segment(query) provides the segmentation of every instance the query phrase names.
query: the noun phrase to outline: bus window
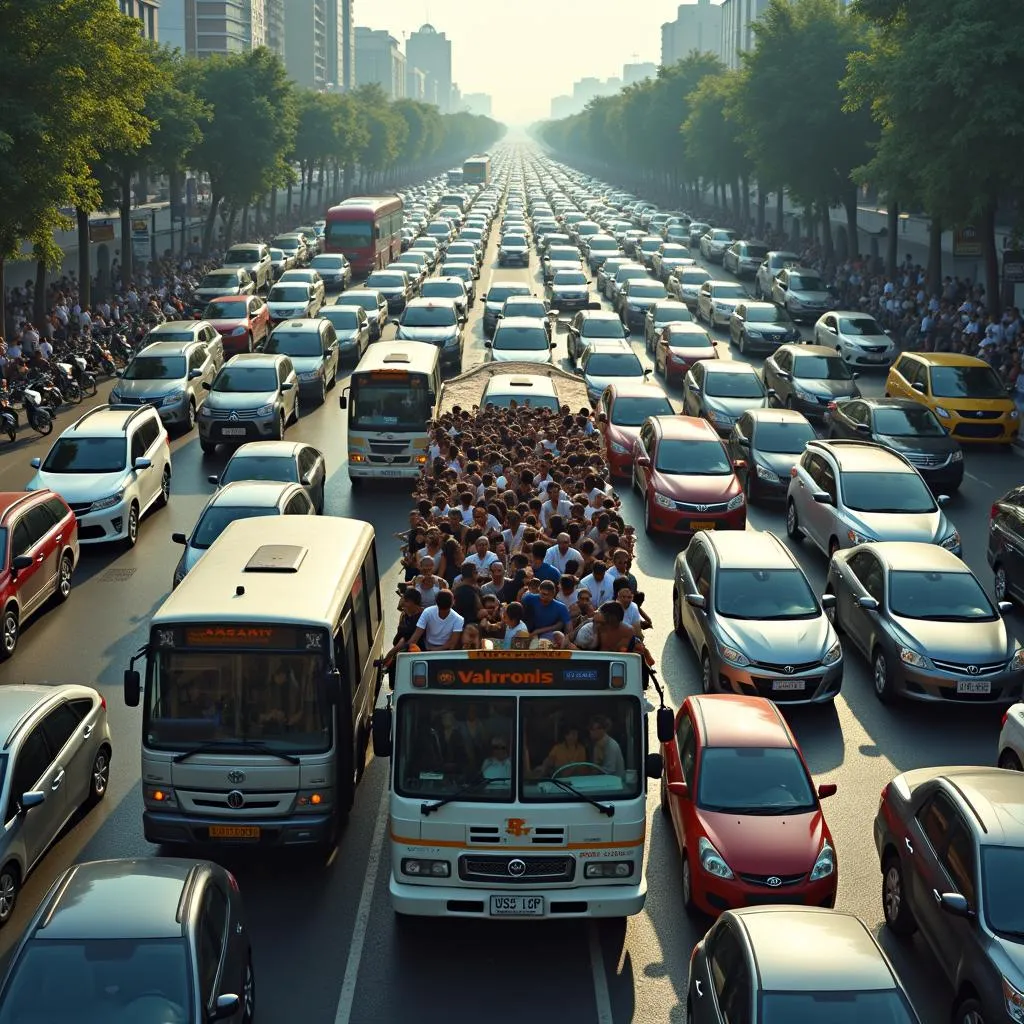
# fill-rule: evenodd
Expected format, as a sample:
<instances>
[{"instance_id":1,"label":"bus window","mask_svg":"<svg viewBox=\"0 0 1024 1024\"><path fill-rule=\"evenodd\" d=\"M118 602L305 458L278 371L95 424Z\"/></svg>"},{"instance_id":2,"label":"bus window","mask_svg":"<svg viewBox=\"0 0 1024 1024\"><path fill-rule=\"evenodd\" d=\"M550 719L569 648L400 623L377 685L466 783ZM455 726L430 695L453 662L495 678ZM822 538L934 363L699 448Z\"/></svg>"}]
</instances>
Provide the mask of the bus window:
<instances>
[{"instance_id":1,"label":"bus window","mask_svg":"<svg viewBox=\"0 0 1024 1024\"><path fill-rule=\"evenodd\" d=\"M344 615L338 634L335 638L335 660L338 667L349 676L349 686L350 700L354 705L360 682L360 663L357 639L353 632L351 611Z\"/></svg>"},{"instance_id":2,"label":"bus window","mask_svg":"<svg viewBox=\"0 0 1024 1024\"><path fill-rule=\"evenodd\" d=\"M375 635L381 623L381 609L379 587L379 580L376 557L375 545L371 545L363 566L370 620L371 638Z\"/></svg>"},{"instance_id":3,"label":"bus window","mask_svg":"<svg viewBox=\"0 0 1024 1024\"><path fill-rule=\"evenodd\" d=\"M373 634L371 630L368 609L365 573L361 572L357 578L352 590L352 601L354 628L359 639L360 647L366 645L367 651L372 643Z\"/></svg>"}]
</instances>

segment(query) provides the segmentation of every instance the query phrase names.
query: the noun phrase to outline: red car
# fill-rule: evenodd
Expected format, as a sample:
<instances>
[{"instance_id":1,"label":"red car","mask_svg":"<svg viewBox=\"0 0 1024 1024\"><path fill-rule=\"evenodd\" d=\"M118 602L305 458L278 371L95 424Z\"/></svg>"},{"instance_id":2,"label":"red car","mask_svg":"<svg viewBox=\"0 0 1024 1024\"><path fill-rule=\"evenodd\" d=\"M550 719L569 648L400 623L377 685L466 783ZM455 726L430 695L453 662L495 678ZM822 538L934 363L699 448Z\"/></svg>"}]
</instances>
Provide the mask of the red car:
<instances>
[{"instance_id":1,"label":"red car","mask_svg":"<svg viewBox=\"0 0 1024 1024\"><path fill-rule=\"evenodd\" d=\"M78 526L74 513L60 496L48 489L29 492L0 492L0 529L6 539L0 571L0 592L3 604L1 658L6 659L14 653L24 623L52 599L62 603L70 594L73 574L79 559Z\"/></svg>"},{"instance_id":2,"label":"red car","mask_svg":"<svg viewBox=\"0 0 1024 1024\"><path fill-rule=\"evenodd\" d=\"M836 793L836 784L815 785L793 735L775 704L765 698L737 695L701 695L688 697L676 717L675 737L661 746L664 763L660 809L670 818L681 853L683 900L687 910L716 916L725 910L764 904L794 904L832 908L836 899L838 867L833 840L821 810L820 800Z\"/></svg>"},{"instance_id":3,"label":"red car","mask_svg":"<svg viewBox=\"0 0 1024 1024\"><path fill-rule=\"evenodd\" d=\"M695 322L682 322L669 325L664 328L655 348L655 371L664 374L666 383L681 382L692 365L699 359L719 359L717 347L706 329Z\"/></svg>"},{"instance_id":4,"label":"red car","mask_svg":"<svg viewBox=\"0 0 1024 1024\"><path fill-rule=\"evenodd\" d=\"M212 323L223 339L225 359L244 352L252 352L268 338L271 328L269 309L263 298L253 295L232 295L214 299L207 306L201 318Z\"/></svg>"},{"instance_id":5,"label":"red car","mask_svg":"<svg viewBox=\"0 0 1024 1024\"><path fill-rule=\"evenodd\" d=\"M652 416L641 426L633 451L633 486L644 498L644 522L647 533L664 532L688 537L700 530L727 529L743 530L746 524L746 502L736 470L745 468L745 461L732 461L724 444L708 421L688 416Z\"/></svg>"},{"instance_id":6,"label":"red car","mask_svg":"<svg viewBox=\"0 0 1024 1024\"><path fill-rule=\"evenodd\" d=\"M608 463L612 477L630 477L633 471L632 466L634 445L641 427L647 418L653 416L673 416L676 412L670 400L658 384L634 383L623 383L606 386L597 404L598 424L605 442Z\"/></svg>"}]
</instances>

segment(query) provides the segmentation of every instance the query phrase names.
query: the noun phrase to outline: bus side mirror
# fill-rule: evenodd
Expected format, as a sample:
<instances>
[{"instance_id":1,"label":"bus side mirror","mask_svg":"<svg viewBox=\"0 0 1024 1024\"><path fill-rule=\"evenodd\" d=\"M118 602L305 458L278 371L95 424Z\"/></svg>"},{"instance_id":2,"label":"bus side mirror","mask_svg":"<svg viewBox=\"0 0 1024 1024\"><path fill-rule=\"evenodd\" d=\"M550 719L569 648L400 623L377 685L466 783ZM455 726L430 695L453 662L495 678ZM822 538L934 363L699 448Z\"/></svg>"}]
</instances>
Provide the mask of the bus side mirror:
<instances>
[{"instance_id":1,"label":"bus side mirror","mask_svg":"<svg viewBox=\"0 0 1024 1024\"><path fill-rule=\"evenodd\" d=\"M674 719L673 713L671 709L667 707L660 707L657 711L657 733L659 742L662 743L670 742L675 736Z\"/></svg>"},{"instance_id":2,"label":"bus side mirror","mask_svg":"<svg viewBox=\"0 0 1024 1024\"><path fill-rule=\"evenodd\" d=\"M328 688L328 697L331 703L336 705L340 703L341 685L341 676L339 671L335 669L328 673L327 690Z\"/></svg>"},{"instance_id":3,"label":"bus side mirror","mask_svg":"<svg viewBox=\"0 0 1024 1024\"><path fill-rule=\"evenodd\" d=\"M141 690L141 681L139 672L133 669L125 670L123 678L124 698L126 706L131 707L136 707L140 704Z\"/></svg>"},{"instance_id":4,"label":"bus side mirror","mask_svg":"<svg viewBox=\"0 0 1024 1024\"><path fill-rule=\"evenodd\" d=\"M648 779L660 779L664 772L664 763L662 755L656 752L652 752L647 755L645 763L645 773Z\"/></svg>"},{"instance_id":5,"label":"bus side mirror","mask_svg":"<svg viewBox=\"0 0 1024 1024\"><path fill-rule=\"evenodd\" d=\"M340 409L345 410L348 406L348 400L347 396L343 395L339 399L339 403Z\"/></svg>"},{"instance_id":6,"label":"bus side mirror","mask_svg":"<svg viewBox=\"0 0 1024 1024\"><path fill-rule=\"evenodd\" d=\"M392 750L391 730L392 726L392 710L386 707L375 709L372 720L372 738L373 752L376 757L386 758L391 756Z\"/></svg>"}]
</instances>

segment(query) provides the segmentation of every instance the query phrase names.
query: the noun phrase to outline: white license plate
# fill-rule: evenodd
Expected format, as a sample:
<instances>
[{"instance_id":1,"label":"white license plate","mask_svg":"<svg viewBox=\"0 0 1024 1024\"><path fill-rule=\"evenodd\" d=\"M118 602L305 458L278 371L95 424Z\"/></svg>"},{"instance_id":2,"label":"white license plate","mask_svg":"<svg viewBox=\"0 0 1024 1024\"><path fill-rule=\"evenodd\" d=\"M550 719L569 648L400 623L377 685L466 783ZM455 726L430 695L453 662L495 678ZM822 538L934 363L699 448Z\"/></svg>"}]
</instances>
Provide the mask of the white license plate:
<instances>
[{"instance_id":1,"label":"white license plate","mask_svg":"<svg viewBox=\"0 0 1024 1024\"><path fill-rule=\"evenodd\" d=\"M544 916L544 897L534 896L514 895L516 896L490 896L490 916Z\"/></svg>"},{"instance_id":2,"label":"white license plate","mask_svg":"<svg viewBox=\"0 0 1024 1024\"><path fill-rule=\"evenodd\" d=\"M224 427L221 432L225 436L245 436L247 432L245 428L237 427Z\"/></svg>"},{"instance_id":3,"label":"white license plate","mask_svg":"<svg viewBox=\"0 0 1024 1024\"><path fill-rule=\"evenodd\" d=\"M958 680L956 686L956 692L959 694L991 694L991 681L987 680Z\"/></svg>"},{"instance_id":4,"label":"white license plate","mask_svg":"<svg viewBox=\"0 0 1024 1024\"><path fill-rule=\"evenodd\" d=\"M888 357L884 355L872 355L868 358L873 362L882 363L887 362Z\"/></svg>"},{"instance_id":5,"label":"white license plate","mask_svg":"<svg viewBox=\"0 0 1024 1024\"><path fill-rule=\"evenodd\" d=\"M400 470L389 470L385 469L379 471L379 475L385 477L398 477L402 475Z\"/></svg>"},{"instance_id":6,"label":"white license plate","mask_svg":"<svg viewBox=\"0 0 1024 1024\"><path fill-rule=\"evenodd\" d=\"M806 688L806 680L797 680L787 679L785 680L772 680L772 691L800 691Z\"/></svg>"}]
</instances>

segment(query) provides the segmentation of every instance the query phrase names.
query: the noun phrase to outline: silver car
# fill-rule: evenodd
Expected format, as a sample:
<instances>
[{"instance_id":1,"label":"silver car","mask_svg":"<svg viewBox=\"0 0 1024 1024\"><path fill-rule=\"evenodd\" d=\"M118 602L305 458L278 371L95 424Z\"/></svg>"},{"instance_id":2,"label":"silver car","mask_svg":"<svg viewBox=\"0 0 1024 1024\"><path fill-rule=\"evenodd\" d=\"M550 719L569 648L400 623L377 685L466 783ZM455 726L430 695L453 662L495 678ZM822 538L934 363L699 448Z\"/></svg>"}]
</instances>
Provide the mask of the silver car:
<instances>
[{"instance_id":1,"label":"silver car","mask_svg":"<svg viewBox=\"0 0 1024 1024\"><path fill-rule=\"evenodd\" d=\"M875 694L884 703L899 695L918 701L1009 704L1021 698L1024 681L1024 650L1008 631L1002 614L1010 609L1005 602L994 608L977 578L956 554L931 544L916 542L869 543L835 553L828 568L827 593L836 599L833 612L836 629L841 630L869 661Z\"/></svg>"},{"instance_id":2,"label":"silver car","mask_svg":"<svg viewBox=\"0 0 1024 1024\"><path fill-rule=\"evenodd\" d=\"M212 383L217 371L214 359L205 345L191 342L158 342L147 346L135 354L124 370L118 373L118 379L110 395L111 405L154 405L164 425L177 427L186 432L195 427L198 411L206 401L208 391L202 385Z\"/></svg>"},{"instance_id":3,"label":"silver car","mask_svg":"<svg viewBox=\"0 0 1024 1024\"><path fill-rule=\"evenodd\" d=\"M853 440L810 441L793 470L787 493L787 534L795 541L806 536L830 558L841 549L875 541L918 541L943 547L959 557L962 549L959 533L940 508L948 499L940 495L937 501L916 468L902 455L873 443Z\"/></svg>"},{"instance_id":4,"label":"silver car","mask_svg":"<svg viewBox=\"0 0 1024 1024\"><path fill-rule=\"evenodd\" d=\"M696 532L684 552L676 558L673 591L673 622L676 635L687 637L700 662L703 693L756 694L781 703L822 703L834 700L841 687L843 672L843 649L826 612L836 603L834 597L817 600L801 567L786 546L773 533L750 531Z\"/></svg>"},{"instance_id":5,"label":"silver car","mask_svg":"<svg viewBox=\"0 0 1024 1024\"><path fill-rule=\"evenodd\" d=\"M4 735L2 795L6 824L0 844L0 927L10 921L22 884L73 815L83 806L102 801L108 789L112 748L105 701L95 689L81 685L47 685L9 684L0 687L0 735Z\"/></svg>"},{"instance_id":6,"label":"silver car","mask_svg":"<svg viewBox=\"0 0 1024 1024\"><path fill-rule=\"evenodd\" d=\"M851 371L841 357L831 349L818 345L786 344L777 348L764 362L763 376L766 386L775 391L775 404L799 411L813 421L824 421L827 411L837 403L860 397L861 393L856 383L859 374Z\"/></svg>"}]
</instances>

